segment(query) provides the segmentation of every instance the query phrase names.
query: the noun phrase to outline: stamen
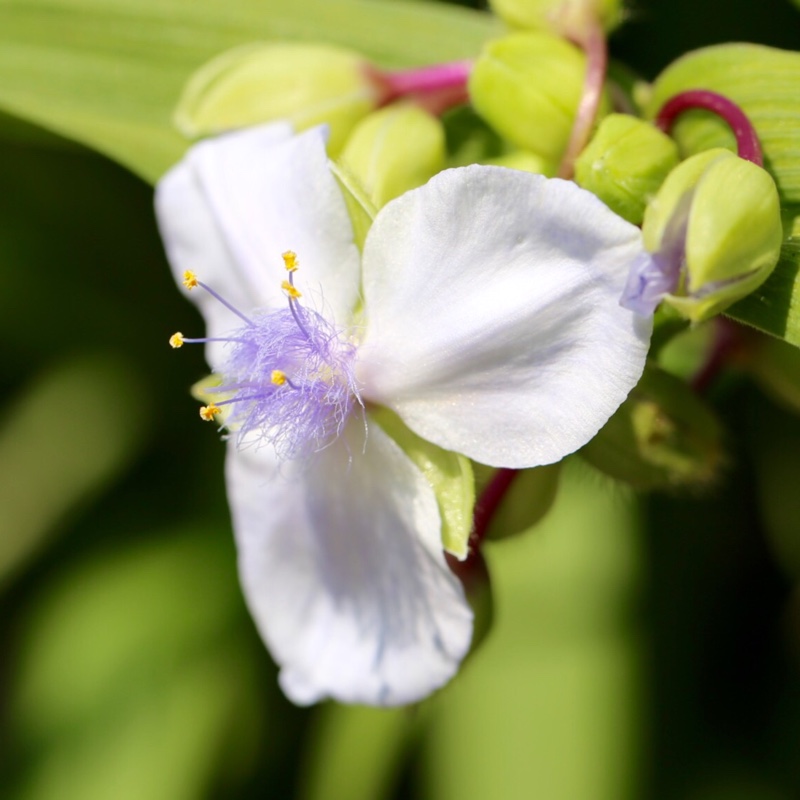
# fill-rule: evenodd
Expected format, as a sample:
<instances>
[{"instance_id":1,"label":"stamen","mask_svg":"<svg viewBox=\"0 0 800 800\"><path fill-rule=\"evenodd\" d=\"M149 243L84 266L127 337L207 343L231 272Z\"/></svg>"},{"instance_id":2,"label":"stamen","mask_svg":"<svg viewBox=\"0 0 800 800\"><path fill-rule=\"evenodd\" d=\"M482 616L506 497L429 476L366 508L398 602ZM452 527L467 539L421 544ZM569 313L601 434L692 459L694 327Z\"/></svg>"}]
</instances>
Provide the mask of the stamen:
<instances>
[{"instance_id":1,"label":"stamen","mask_svg":"<svg viewBox=\"0 0 800 800\"><path fill-rule=\"evenodd\" d=\"M169 343L172 348L180 348L185 344L189 344L215 342L231 343L232 342L241 342L246 341L242 338L226 337L214 337L192 338L186 338L182 333L178 332L170 336Z\"/></svg>"},{"instance_id":2,"label":"stamen","mask_svg":"<svg viewBox=\"0 0 800 800\"><path fill-rule=\"evenodd\" d=\"M194 272L187 270L184 273L183 284L189 291L199 286L207 292L219 302L240 318L250 326L252 326L252 321L215 291L206 284L199 280Z\"/></svg>"},{"instance_id":3,"label":"stamen","mask_svg":"<svg viewBox=\"0 0 800 800\"><path fill-rule=\"evenodd\" d=\"M242 319L248 326L252 326L253 322L215 291L201 281L197 281L197 285L198 285L210 294L232 312Z\"/></svg>"},{"instance_id":4,"label":"stamen","mask_svg":"<svg viewBox=\"0 0 800 800\"><path fill-rule=\"evenodd\" d=\"M241 446L259 446L262 442L271 444L280 460L311 456L330 445L342 432L355 404L362 405L354 372L357 347L320 314L301 305L293 277L299 263L294 251L286 251L282 256L288 273L282 287L287 296L288 309L270 311L255 310L250 320L233 309L247 324L223 339L192 340L175 333L170 343L181 344L197 341L222 341L231 343L220 371L223 377L213 391L221 399L200 409L201 418L210 422L225 408L229 410L222 422ZM195 282L230 308L215 292L195 278Z\"/></svg>"},{"instance_id":5,"label":"stamen","mask_svg":"<svg viewBox=\"0 0 800 800\"><path fill-rule=\"evenodd\" d=\"M221 409L213 402L206 406L202 406L199 410L200 417L205 421L212 421L216 415L221 414Z\"/></svg>"},{"instance_id":6,"label":"stamen","mask_svg":"<svg viewBox=\"0 0 800 800\"><path fill-rule=\"evenodd\" d=\"M293 251L289 250L281 254L284 261L286 270L290 273L296 271L299 267L299 263L296 255Z\"/></svg>"},{"instance_id":7,"label":"stamen","mask_svg":"<svg viewBox=\"0 0 800 800\"><path fill-rule=\"evenodd\" d=\"M289 298L294 300L298 299L303 296L290 281L284 280L281 285L281 287L287 294Z\"/></svg>"}]
</instances>

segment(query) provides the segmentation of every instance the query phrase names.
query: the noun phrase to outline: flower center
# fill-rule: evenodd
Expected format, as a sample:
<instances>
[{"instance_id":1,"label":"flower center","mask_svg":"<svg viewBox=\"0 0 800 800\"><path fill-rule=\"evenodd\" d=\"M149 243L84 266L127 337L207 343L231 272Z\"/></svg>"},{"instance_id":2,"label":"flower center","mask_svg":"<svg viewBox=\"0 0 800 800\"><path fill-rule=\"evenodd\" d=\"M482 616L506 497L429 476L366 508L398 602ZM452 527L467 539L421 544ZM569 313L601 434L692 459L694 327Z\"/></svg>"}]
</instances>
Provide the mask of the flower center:
<instances>
[{"instance_id":1,"label":"flower center","mask_svg":"<svg viewBox=\"0 0 800 800\"><path fill-rule=\"evenodd\" d=\"M338 437L355 406L362 404L354 374L356 348L322 315L300 304L301 294L293 282L298 266L297 255L289 251L282 255L289 276L282 285L288 301L288 308L270 312L257 311L247 317L189 272L184 274L184 285L191 289L198 286L209 292L244 321L245 325L222 339L186 339L179 333L170 338L170 345L178 348L185 342L222 341L226 343L226 357L221 369L222 382L212 390L221 399L200 409L201 418L211 420L227 411L223 424L234 435L240 447L270 443L281 460L307 457L327 446Z\"/></svg>"}]
</instances>

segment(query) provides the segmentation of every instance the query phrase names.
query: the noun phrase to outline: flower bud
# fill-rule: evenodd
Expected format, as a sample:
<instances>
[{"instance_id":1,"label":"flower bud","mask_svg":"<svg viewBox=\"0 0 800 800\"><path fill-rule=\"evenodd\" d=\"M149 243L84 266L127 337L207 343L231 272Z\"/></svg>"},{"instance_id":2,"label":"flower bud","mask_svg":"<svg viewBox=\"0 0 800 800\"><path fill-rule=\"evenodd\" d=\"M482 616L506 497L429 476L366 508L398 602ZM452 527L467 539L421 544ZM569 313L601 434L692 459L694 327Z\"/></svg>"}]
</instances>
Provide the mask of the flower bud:
<instances>
[{"instance_id":1,"label":"flower bud","mask_svg":"<svg viewBox=\"0 0 800 800\"><path fill-rule=\"evenodd\" d=\"M515 145L553 162L559 161L567 145L582 92L586 63L585 56L581 50L563 39L548 33L530 31L515 34L489 43L475 63L469 79L470 97L477 112L503 136Z\"/></svg>"},{"instance_id":2,"label":"flower bud","mask_svg":"<svg viewBox=\"0 0 800 800\"><path fill-rule=\"evenodd\" d=\"M673 140L649 123L628 115L611 114L602 121L594 137L576 161L575 176L578 184L595 194L615 212L633 224L641 225L646 204L651 200L669 173L679 162L678 149Z\"/></svg>"},{"instance_id":3,"label":"flower bud","mask_svg":"<svg viewBox=\"0 0 800 800\"><path fill-rule=\"evenodd\" d=\"M547 177L552 177L556 175L558 168L558 164L547 160L533 153L522 150L513 150L502 155L486 160L484 163L543 175Z\"/></svg>"},{"instance_id":4,"label":"flower bud","mask_svg":"<svg viewBox=\"0 0 800 800\"><path fill-rule=\"evenodd\" d=\"M707 484L714 480L723 462L722 429L711 409L681 380L649 364L639 384L595 438L580 451L581 455L599 470L638 489L664 489Z\"/></svg>"},{"instance_id":5,"label":"flower bud","mask_svg":"<svg viewBox=\"0 0 800 800\"><path fill-rule=\"evenodd\" d=\"M359 182L378 209L390 200L411 189L422 185L445 167L445 134L441 121L418 106L407 104L396 104L370 114L359 122L349 137L341 154L341 162Z\"/></svg>"},{"instance_id":6,"label":"flower bud","mask_svg":"<svg viewBox=\"0 0 800 800\"><path fill-rule=\"evenodd\" d=\"M352 127L379 103L382 91L377 81L370 77L370 67L359 54L334 46L283 42L250 44L224 52L200 68L192 77L184 90L175 113L175 125L187 136L196 137L273 120L288 120L299 131L324 122L330 126L329 150L337 153Z\"/></svg>"},{"instance_id":7,"label":"flower bud","mask_svg":"<svg viewBox=\"0 0 800 800\"><path fill-rule=\"evenodd\" d=\"M599 19L605 30L609 31L618 25L622 17L622 4L620 0L490 0L490 6L494 12L512 26L523 28L547 28L559 34L570 36L582 30L594 19Z\"/></svg>"},{"instance_id":8,"label":"flower bud","mask_svg":"<svg viewBox=\"0 0 800 800\"><path fill-rule=\"evenodd\" d=\"M670 173L654 200L647 206L643 226L644 243L653 256L651 264L642 264L632 270L621 304L640 313L651 313L661 298L693 323L709 318L751 292L765 281L778 261L783 236L778 195L773 179L764 169L723 149L712 149L689 158Z\"/></svg>"}]
</instances>

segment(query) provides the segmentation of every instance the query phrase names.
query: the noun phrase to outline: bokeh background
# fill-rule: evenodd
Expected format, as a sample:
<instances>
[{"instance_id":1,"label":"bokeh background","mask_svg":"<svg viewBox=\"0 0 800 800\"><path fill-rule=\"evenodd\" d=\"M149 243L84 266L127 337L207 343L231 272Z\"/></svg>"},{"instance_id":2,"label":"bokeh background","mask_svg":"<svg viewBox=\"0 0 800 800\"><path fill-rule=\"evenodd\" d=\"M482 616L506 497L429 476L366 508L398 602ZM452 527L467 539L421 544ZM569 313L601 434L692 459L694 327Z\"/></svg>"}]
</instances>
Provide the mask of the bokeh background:
<instances>
[{"instance_id":1,"label":"bokeh background","mask_svg":"<svg viewBox=\"0 0 800 800\"><path fill-rule=\"evenodd\" d=\"M728 464L718 485L694 494L636 496L572 458L564 467L558 502L544 522L524 536L487 545L495 599L495 629L449 687L417 708L383 711L333 705L296 709L277 691L275 667L257 637L240 595L222 477L223 447L211 426L201 425L187 388L206 373L199 348L174 352L165 344L172 331L200 332L201 320L174 288L155 228L151 188L122 168L86 149L9 117L0 119L0 376L4 398L0 438L0 797L15 800L200 800L211 798L506 800L789 800L800 796L800 561L800 420L732 371L710 396L728 426ZM686 50L721 41L753 41L791 49L800 48L800 10L783 0L637 0L627 25L611 39L612 54L649 79Z\"/></svg>"}]
</instances>

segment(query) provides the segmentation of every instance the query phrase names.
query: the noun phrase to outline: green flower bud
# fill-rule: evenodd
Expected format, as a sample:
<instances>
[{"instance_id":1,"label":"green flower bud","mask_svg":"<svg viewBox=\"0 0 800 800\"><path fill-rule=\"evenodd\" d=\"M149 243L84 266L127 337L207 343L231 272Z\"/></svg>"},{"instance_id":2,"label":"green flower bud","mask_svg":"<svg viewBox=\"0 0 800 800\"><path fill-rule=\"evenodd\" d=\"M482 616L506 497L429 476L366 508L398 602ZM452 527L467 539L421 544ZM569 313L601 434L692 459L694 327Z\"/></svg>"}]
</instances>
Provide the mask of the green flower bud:
<instances>
[{"instance_id":1,"label":"green flower bud","mask_svg":"<svg viewBox=\"0 0 800 800\"><path fill-rule=\"evenodd\" d=\"M512 35L489 43L476 62L469 79L469 90L472 102L478 113L503 136L515 145L553 162L559 162L567 145L582 92L587 60L582 51L563 39L548 33L531 31Z\"/></svg>"},{"instance_id":2,"label":"green flower bud","mask_svg":"<svg viewBox=\"0 0 800 800\"><path fill-rule=\"evenodd\" d=\"M223 53L200 68L186 85L175 113L175 125L187 136L196 137L273 120L288 120L299 131L324 122L330 125L329 151L336 153L355 124L378 104L382 93L379 84L370 77L369 65L356 53L330 45L290 43L258 43L238 47Z\"/></svg>"},{"instance_id":3,"label":"green flower bud","mask_svg":"<svg viewBox=\"0 0 800 800\"><path fill-rule=\"evenodd\" d=\"M723 149L713 149L689 158L670 173L656 197L646 209L643 226L644 241L647 248L662 260L665 274L673 271L673 285L663 298L685 317L695 322L708 318L750 293L765 281L778 261L782 239L782 227L778 194L773 179L764 169Z\"/></svg>"},{"instance_id":4,"label":"green flower bud","mask_svg":"<svg viewBox=\"0 0 800 800\"><path fill-rule=\"evenodd\" d=\"M360 183L376 207L380 208L390 200L413 188L419 187L444 168L446 155L444 129L440 120L418 106L407 104L396 104L372 113L359 122L349 137L341 154L341 162Z\"/></svg>"},{"instance_id":5,"label":"green flower bud","mask_svg":"<svg viewBox=\"0 0 800 800\"><path fill-rule=\"evenodd\" d=\"M576 161L575 174L577 183L595 194L615 212L633 224L641 224L647 203L651 200L669 173L679 162L678 148L672 139L649 123L628 115L611 114L602 121L594 137Z\"/></svg>"},{"instance_id":6,"label":"green flower bud","mask_svg":"<svg viewBox=\"0 0 800 800\"><path fill-rule=\"evenodd\" d=\"M558 168L557 163L545 159L533 153L522 150L514 150L491 159L485 160L487 164L515 169L543 175L547 177L552 177L556 175Z\"/></svg>"},{"instance_id":7,"label":"green flower bud","mask_svg":"<svg viewBox=\"0 0 800 800\"><path fill-rule=\"evenodd\" d=\"M628 398L594 439L580 451L581 455L599 470L638 489L664 489L707 484L713 481L723 463L722 430L719 422L708 406L681 380L649 364L640 382Z\"/></svg>"},{"instance_id":8,"label":"green flower bud","mask_svg":"<svg viewBox=\"0 0 800 800\"><path fill-rule=\"evenodd\" d=\"M490 0L490 6L494 12L512 26L523 28L546 28L563 35L572 35L583 30L592 21L598 18L606 31L613 29L622 19L622 0Z\"/></svg>"}]
</instances>

